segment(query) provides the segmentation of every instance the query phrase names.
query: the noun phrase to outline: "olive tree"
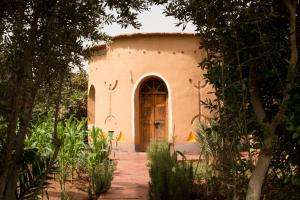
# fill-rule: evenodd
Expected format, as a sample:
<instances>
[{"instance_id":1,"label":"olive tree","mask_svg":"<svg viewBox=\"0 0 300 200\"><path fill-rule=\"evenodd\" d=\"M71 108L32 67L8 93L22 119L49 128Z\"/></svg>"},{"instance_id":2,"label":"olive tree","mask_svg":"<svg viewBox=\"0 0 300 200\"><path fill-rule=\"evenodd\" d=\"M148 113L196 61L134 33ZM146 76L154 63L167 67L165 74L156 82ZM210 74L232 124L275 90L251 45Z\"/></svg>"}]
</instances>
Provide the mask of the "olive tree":
<instances>
[{"instance_id":1,"label":"olive tree","mask_svg":"<svg viewBox=\"0 0 300 200\"><path fill-rule=\"evenodd\" d=\"M43 87L45 83L57 78L59 83L56 88L57 94L55 115L56 123L58 113L61 89L64 82L65 74L74 66L80 64L81 59L84 54L83 45L85 41L97 42L101 40L106 40L107 36L101 32L101 27L106 23L118 22L123 26L132 25L136 27L140 25L136 20L137 13L147 8L148 4L146 1L138 0L121 1L113 0L78 0L74 1L70 0L1 0L0 5L0 114L1 129L0 162L0 199L7 200L16 199L17 179L24 150L24 143L25 137L28 132L37 93ZM54 127L53 139L56 149L49 165L53 164L56 157L60 143L57 136L57 129Z\"/></svg>"},{"instance_id":2,"label":"olive tree","mask_svg":"<svg viewBox=\"0 0 300 200\"><path fill-rule=\"evenodd\" d=\"M299 75L298 48L300 19L299 14L299 1L293 0L279 0L273 1L269 0L257 1L247 0L243 1L235 0L211 0L207 1L183 0L159 0L155 3L163 3L166 7L166 14L179 19L179 25L191 22L196 25L198 33L202 40L201 47L207 51L207 58L200 65L207 70L206 78L214 85L220 111L220 119L221 133L225 138L225 142L250 134L257 138L257 142L261 145L257 162L250 178L246 198L250 200L260 200L262 187L272 158L275 143L283 133L284 121L291 96L296 93L295 84L299 79L295 78ZM238 127L234 124L236 119L242 121L242 127ZM230 130L239 130L234 133Z\"/></svg>"}]
</instances>

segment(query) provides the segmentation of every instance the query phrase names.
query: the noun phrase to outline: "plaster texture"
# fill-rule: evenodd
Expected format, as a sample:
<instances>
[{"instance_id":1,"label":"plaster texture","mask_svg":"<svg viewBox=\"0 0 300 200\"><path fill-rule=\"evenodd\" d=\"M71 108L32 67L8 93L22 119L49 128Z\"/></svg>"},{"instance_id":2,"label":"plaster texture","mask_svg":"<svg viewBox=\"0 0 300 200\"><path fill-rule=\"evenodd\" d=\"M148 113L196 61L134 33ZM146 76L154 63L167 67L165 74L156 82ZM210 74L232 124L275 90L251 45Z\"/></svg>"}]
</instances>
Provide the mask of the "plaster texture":
<instances>
[{"instance_id":1,"label":"plaster texture","mask_svg":"<svg viewBox=\"0 0 300 200\"><path fill-rule=\"evenodd\" d=\"M167 88L167 111L166 109L167 129L166 137L170 142L174 141L175 147L187 152L192 152L198 149L189 136L191 132L195 134L196 124L200 112L202 121L211 116L208 110L203 106L199 106L200 100L204 101L207 98L215 98L210 92L214 89L209 85L204 82L203 77L204 72L198 65L204 59L206 54L204 50L199 48L200 44L199 37L193 34L165 33L149 33L143 34L122 35L113 38L110 44L102 45L91 48L92 55L89 64L88 72L89 76L88 122L90 126L94 125L101 128L105 131L113 131L116 138L119 139L117 151L133 152L139 151L139 147L143 139L140 132L140 122L141 118L140 107L140 89L142 84L147 80L154 78L158 78L164 82ZM200 85L200 90L196 87Z\"/></svg>"}]
</instances>

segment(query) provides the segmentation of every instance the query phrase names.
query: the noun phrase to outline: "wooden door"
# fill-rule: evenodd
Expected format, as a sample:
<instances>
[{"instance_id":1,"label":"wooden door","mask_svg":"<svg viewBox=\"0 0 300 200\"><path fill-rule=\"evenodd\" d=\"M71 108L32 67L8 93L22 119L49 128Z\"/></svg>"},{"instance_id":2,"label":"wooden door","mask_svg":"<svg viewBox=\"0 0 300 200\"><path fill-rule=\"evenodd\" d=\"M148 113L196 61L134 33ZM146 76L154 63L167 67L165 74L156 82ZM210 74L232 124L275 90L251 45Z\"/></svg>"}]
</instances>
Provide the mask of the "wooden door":
<instances>
[{"instance_id":1,"label":"wooden door","mask_svg":"<svg viewBox=\"0 0 300 200\"><path fill-rule=\"evenodd\" d=\"M152 140L165 139L167 138L167 90L165 84L159 79L151 79L143 84L141 90L141 94L140 98L141 106L140 108L141 112L140 114L141 118L140 128L141 134L141 141L142 151L146 151L146 150Z\"/></svg>"}]
</instances>

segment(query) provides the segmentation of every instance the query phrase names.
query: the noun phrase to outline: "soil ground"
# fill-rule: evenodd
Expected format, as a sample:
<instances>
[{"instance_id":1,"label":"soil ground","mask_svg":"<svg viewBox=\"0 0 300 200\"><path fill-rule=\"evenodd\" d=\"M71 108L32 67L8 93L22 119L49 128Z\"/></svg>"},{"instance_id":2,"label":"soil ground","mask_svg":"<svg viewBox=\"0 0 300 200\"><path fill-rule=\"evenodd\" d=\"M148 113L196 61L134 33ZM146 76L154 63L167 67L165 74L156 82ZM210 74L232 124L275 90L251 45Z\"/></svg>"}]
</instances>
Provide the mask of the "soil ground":
<instances>
[{"instance_id":1,"label":"soil ground","mask_svg":"<svg viewBox=\"0 0 300 200\"><path fill-rule=\"evenodd\" d=\"M147 157L146 153L118 153L110 158L117 162L117 164L112 183L110 190L106 193L101 195L97 200L125 200L131 199L146 200L148 195L148 186L149 178L147 164ZM87 182L82 181L76 177L71 184L70 180L66 184L66 192L70 199L71 200L88 200L88 195L87 191L88 186ZM48 189L49 200L60 200L60 186L57 181L53 181ZM189 155L186 157L190 160L194 160L198 159L198 155Z\"/></svg>"},{"instance_id":2,"label":"soil ground","mask_svg":"<svg viewBox=\"0 0 300 200\"><path fill-rule=\"evenodd\" d=\"M114 176L110 190L106 193L101 195L98 200L110 200L133 199L146 200L148 191L148 183L149 179L147 166L146 165L147 159L146 153L119 153L111 158L117 162L116 170L115 171ZM87 188L87 183L82 182L78 179L74 179L72 184L69 180L66 184L66 192L69 197L74 200L88 200L88 193L82 190ZM60 187L58 181L52 181L50 186L47 190L49 198L49 200L60 200Z\"/></svg>"}]
</instances>

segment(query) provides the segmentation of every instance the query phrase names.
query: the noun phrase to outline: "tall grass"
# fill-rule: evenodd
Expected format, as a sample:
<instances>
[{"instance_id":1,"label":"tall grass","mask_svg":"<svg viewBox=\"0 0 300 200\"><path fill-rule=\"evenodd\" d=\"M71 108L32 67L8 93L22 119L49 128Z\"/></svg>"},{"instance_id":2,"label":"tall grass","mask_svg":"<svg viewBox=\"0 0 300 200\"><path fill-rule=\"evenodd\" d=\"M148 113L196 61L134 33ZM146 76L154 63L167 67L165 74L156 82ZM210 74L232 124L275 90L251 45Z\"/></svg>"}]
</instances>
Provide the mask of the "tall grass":
<instances>
[{"instance_id":1,"label":"tall grass","mask_svg":"<svg viewBox=\"0 0 300 200\"><path fill-rule=\"evenodd\" d=\"M64 122L60 122L58 128L58 136L62 143L61 147L58 154L59 177L59 181L61 186L61 193L62 199L64 199L65 193L65 182L71 174L71 181L73 178L73 172L77 165L77 164L81 158L81 156L86 147L86 145L84 142L87 133L86 124L86 118L80 121L71 116L71 117Z\"/></svg>"},{"instance_id":2,"label":"tall grass","mask_svg":"<svg viewBox=\"0 0 300 200\"><path fill-rule=\"evenodd\" d=\"M193 199L193 190L194 174L193 167L192 163L184 159L180 161L177 158L176 152L171 152L169 145L166 141L158 141L151 143L147 152L149 161L149 173L150 177L149 190L149 200L186 200Z\"/></svg>"},{"instance_id":3,"label":"tall grass","mask_svg":"<svg viewBox=\"0 0 300 200\"><path fill-rule=\"evenodd\" d=\"M216 165L218 162L218 158L220 157L220 153L222 149L222 139L217 129L217 122L212 119L210 119L207 123L203 123L199 122L196 132L197 134L197 141L200 145L200 153L201 159L204 158L208 166L209 165Z\"/></svg>"}]
</instances>

